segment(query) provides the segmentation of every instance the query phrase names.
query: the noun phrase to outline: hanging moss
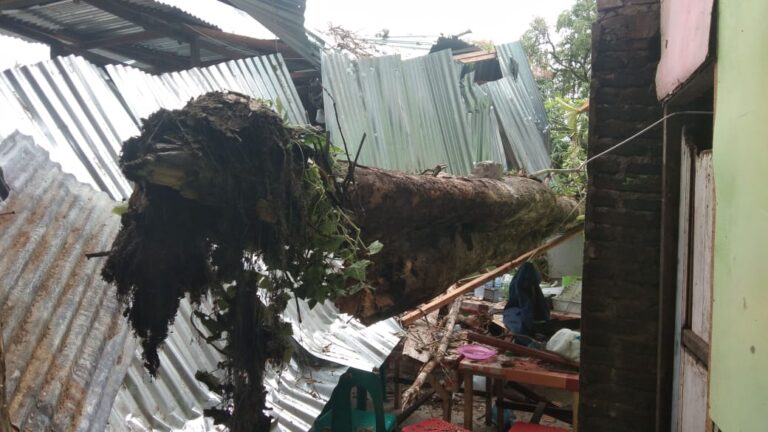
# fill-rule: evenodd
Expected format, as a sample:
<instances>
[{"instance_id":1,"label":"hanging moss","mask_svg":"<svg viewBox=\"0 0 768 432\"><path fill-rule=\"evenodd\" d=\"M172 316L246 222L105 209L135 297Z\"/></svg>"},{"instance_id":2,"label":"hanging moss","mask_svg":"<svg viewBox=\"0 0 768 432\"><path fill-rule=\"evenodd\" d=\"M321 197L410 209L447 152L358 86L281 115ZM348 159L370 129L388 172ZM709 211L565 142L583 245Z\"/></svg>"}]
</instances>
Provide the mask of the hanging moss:
<instances>
[{"instance_id":1,"label":"hanging moss","mask_svg":"<svg viewBox=\"0 0 768 432\"><path fill-rule=\"evenodd\" d=\"M122 216L122 226L103 271L104 279L115 284L129 321L142 344L146 368L154 375L160 365L157 351L167 336L182 297L189 295L198 306L203 295L211 298L215 310L195 312L196 320L206 328L208 342L218 345L225 358L218 371L201 371L197 377L225 397L224 404L206 413L235 431L268 431L269 421L263 413L265 394L262 384L265 362L281 363L290 356L290 326L279 319L291 295L316 302L353 292L365 278L368 254L378 251L380 244L367 247L360 241L358 230L338 204L343 201L342 180L333 175L334 149L312 130L288 128L268 105L235 93L212 93L193 100L181 110L160 110L143 123L141 135L125 142L120 162L123 172L136 185L127 210Z\"/></svg>"}]
</instances>

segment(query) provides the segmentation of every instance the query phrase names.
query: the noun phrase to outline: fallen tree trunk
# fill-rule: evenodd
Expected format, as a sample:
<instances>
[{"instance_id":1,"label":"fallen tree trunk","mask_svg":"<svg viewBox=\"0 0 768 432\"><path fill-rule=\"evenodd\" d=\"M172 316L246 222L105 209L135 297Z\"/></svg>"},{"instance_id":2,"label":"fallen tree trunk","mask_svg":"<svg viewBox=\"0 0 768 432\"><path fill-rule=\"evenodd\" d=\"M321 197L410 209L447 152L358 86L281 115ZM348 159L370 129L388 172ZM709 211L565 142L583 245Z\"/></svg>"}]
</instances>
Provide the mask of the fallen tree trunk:
<instances>
[{"instance_id":1,"label":"fallen tree trunk","mask_svg":"<svg viewBox=\"0 0 768 432\"><path fill-rule=\"evenodd\" d=\"M217 306L211 314L196 313L208 333L205 339L223 343L228 375L219 386L206 374L207 385L234 402L234 413L221 408L206 412L229 425L233 431L266 429L268 422L261 409L265 400L260 386L265 362L283 362L288 351L290 328L279 319L291 294L314 302L334 298L341 309L369 323L398 314L435 296L461 277L527 251L558 230L566 228L577 216L575 202L557 196L544 185L529 178L509 177L501 181L492 179L414 175L336 162L329 144L312 130L287 128L278 115L260 102L241 95L213 93L191 101L183 110L156 112L144 122L141 135L126 142L121 157L121 169L136 186L103 272L105 280L115 283L133 329L141 339L147 367L153 374L159 365L158 346L164 341L181 299L187 293L194 301L209 293Z\"/></svg>"},{"instance_id":2,"label":"fallen tree trunk","mask_svg":"<svg viewBox=\"0 0 768 432\"><path fill-rule=\"evenodd\" d=\"M539 181L523 177L506 177L502 180L467 177L416 175L356 165L343 204L366 242L379 241L385 245L368 270L368 286L353 295L336 299L340 309L370 323L399 314L431 299L462 277L533 249L545 238L566 227L578 216L575 201L558 196ZM237 203L226 202L228 195L221 192L230 188L220 170L227 170L193 148L162 143L161 137L155 137L160 146L125 165L128 176L153 184L177 189L181 195L206 205L231 206ZM232 133L246 133L254 125L247 121L236 122L220 116L231 114L236 117L234 109L209 111L212 119L233 128ZM269 218L270 211L248 208L254 218ZM340 162L334 170L340 178L345 178L348 165ZM210 141L214 138L198 136L194 139Z\"/></svg>"},{"instance_id":3,"label":"fallen tree trunk","mask_svg":"<svg viewBox=\"0 0 768 432\"><path fill-rule=\"evenodd\" d=\"M365 240L380 240L385 246L374 261L368 278L371 288L337 301L341 309L360 318L365 322L372 322L401 313L429 300L463 277L533 249L545 238L561 229L578 216L573 201L559 197L540 182L522 177L507 177L500 181L481 178L420 176L358 166L354 175L355 182L350 189L351 210Z\"/></svg>"}]
</instances>

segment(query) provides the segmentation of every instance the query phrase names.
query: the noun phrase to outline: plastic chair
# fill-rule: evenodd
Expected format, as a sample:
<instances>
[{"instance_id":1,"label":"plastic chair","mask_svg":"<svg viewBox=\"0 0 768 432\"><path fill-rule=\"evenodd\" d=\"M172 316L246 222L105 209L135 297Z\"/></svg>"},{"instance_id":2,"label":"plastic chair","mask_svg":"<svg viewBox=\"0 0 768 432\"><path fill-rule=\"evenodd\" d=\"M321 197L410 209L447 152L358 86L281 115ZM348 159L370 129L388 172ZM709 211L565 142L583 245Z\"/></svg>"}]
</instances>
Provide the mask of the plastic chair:
<instances>
[{"instance_id":1,"label":"plastic chair","mask_svg":"<svg viewBox=\"0 0 768 432\"><path fill-rule=\"evenodd\" d=\"M372 430L376 432L389 432L394 431L396 424L396 416L384 413L382 377L379 375L350 368L346 373L342 375L328 402L319 417L315 420L312 431L317 432L355 432L359 430ZM358 391L357 409L351 409L351 391L353 387L357 387ZM367 392L371 395L374 412L366 411Z\"/></svg>"}]
</instances>

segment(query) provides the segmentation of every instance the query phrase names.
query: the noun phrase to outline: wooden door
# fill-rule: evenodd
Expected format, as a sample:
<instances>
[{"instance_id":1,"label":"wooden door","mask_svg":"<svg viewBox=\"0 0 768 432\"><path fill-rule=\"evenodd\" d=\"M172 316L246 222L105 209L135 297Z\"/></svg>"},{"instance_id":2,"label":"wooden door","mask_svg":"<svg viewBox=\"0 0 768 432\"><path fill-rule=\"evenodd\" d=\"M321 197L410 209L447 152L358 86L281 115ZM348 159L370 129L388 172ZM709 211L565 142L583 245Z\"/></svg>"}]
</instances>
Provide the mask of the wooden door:
<instances>
[{"instance_id":1,"label":"wooden door","mask_svg":"<svg viewBox=\"0 0 768 432\"><path fill-rule=\"evenodd\" d=\"M679 309L677 324L677 340L679 344L677 351L677 431L682 432L699 432L711 430L711 422L708 415L709 349L711 329L711 312L713 279L714 237L714 214L715 197L711 150L699 151L687 138L684 130L681 160L681 179L678 276Z\"/></svg>"}]
</instances>

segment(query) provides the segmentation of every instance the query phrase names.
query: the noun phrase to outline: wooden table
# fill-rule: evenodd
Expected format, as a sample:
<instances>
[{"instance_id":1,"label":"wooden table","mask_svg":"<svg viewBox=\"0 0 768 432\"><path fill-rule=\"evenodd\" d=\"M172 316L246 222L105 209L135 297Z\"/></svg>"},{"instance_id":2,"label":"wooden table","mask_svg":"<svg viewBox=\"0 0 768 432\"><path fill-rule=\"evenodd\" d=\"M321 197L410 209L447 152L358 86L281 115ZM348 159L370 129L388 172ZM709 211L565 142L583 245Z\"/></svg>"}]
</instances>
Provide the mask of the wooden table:
<instances>
[{"instance_id":1,"label":"wooden table","mask_svg":"<svg viewBox=\"0 0 768 432\"><path fill-rule=\"evenodd\" d=\"M473 419L472 415L474 390L473 385L473 377L477 375L486 377L486 424L490 424L492 408L491 394L496 394L497 398L503 398L503 391L504 383L508 381L524 384L541 386L574 392L576 402L579 389L579 372L556 371L543 366L541 362L532 358L511 356L500 354L489 361L480 362L462 359L458 366L458 373L463 376L464 386L464 427L471 431L473 427ZM502 431L504 425L502 409L497 409L497 430ZM577 405L574 405L574 419L578 418L576 414Z\"/></svg>"}]
</instances>

